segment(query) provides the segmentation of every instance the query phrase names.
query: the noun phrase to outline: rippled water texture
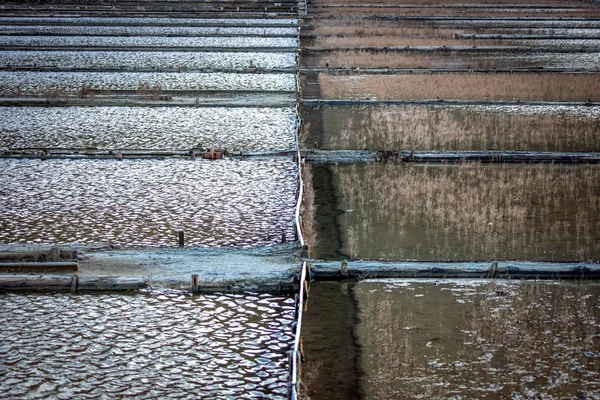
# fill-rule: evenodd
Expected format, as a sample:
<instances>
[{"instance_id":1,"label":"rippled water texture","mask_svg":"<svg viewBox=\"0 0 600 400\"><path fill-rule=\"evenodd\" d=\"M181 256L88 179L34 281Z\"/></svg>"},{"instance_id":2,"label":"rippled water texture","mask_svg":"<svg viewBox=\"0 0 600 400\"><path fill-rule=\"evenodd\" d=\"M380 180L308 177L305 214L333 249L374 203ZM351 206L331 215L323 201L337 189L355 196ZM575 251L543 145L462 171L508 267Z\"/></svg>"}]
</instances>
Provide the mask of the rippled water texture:
<instances>
[{"instance_id":1,"label":"rippled water texture","mask_svg":"<svg viewBox=\"0 0 600 400\"><path fill-rule=\"evenodd\" d=\"M0 46L11 47L52 47L56 46L107 47L169 47L173 48L182 47L297 47L297 38L267 37L182 37L144 36L131 37L111 36L0 36Z\"/></svg>"},{"instance_id":2,"label":"rippled water texture","mask_svg":"<svg viewBox=\"0 0 600 400\"><path fill-rule=\"evenodd\" d=\"M187 91L216 90L228 91L243 90L268 91L295 91L296 79L294 74L252 74L183 72L179 73L143 73L129 72L123 73L103 72L46 72L0 71L0 94L7 95L16 92L41 95L56 89L63 90L68 93L74 93L85 84L96 90L138 90L143 83L153 87L159 86L162 90L180 90Z\"/></svg>"},{"instance_id":3,"label":"rippled water texture","mask_svg":"<svg viewBox=\"0 0 600 400\"><path fill-rule=\"evenodd\" d=\"M4 25L0 27L0 33L9 33L13 34L17 33L38 34L69 35L87 35L92 31L95 35L118 36L187 36L208 35L212 36L227 35L262 35L266 36L281 35L297 35L298 28L288 27L216 27L180 26L70 26L44 25ZM0 21L4 20L0 17Z\"/></svg>"},{"instance_id":4,"label":"rippled water texture","mask_svg":"<svg viewBox=\"0 0 600 400\"><path fill-rule=\"evenodd\" d=\"M0 243L109 243L126 246L177 246L177 229L186 231L186 245L195 247L230 246L246 247L278 243L283 230L292 239L297 175L296 162L280 158L268 160L123 160L0 160Z\"/></svg>"},{"instance_id":5,"label":"rippled water texture","mask_svg":"<svg viewBox=\"0 0 600 400\"><path fill-rule=\"evenodd\" d=\"M116 51L30 51L0 51L0 67L8 68L15 67L46 68L71 69L98 68L132 70L141 69L153 69L159 71L170 70L225 69L262 68L293 68L295 64L295 53L228 52L224 53L214 52L184 52L170 51L166 52Z\"/></svg>"},{"instance_id":6,"label":"rippled water texture","mask_svg":"<svg viewBox=\"0 0 600 400\"><path fill-rule=\"evenodd\" d=\"M196 147L206 148L217 143L217 138L221 138L223 146L229 149L250 150L284 150L295 148L296 111L292 108L240 108L130 107L0 107L0 147L15 148L73 148L146 149L188 149Z\"/></svg>"},{"instance_id":7,"label":"rippled water texture","mask_svg":"<svg viewBox=\"0 0 600 400\"><path fill-rule=\"evenodd\" d=\"M592 284L463 281L455 282L411 281L363 281L353 289L359 310L359 321L356 332L361 349L360 366L364 374L360 381L361 391L367 399L424 398L485 399L575 398L600 399L600 286Z\"/></svg>"},{"instance_id":8,"label":"rippled water texture","mask_svg":"<svg viewBox=\"0 0 600 400\"><path fill-rule=\"evenodd\" d=\"M126 18L82 17L71 18L67 17L0 17L0 24L15 23L19 23L51 25L71 24L80 25L110 25L133 26L148 26L162 25L167 26L171 25L178 26L204 26L209 25L228 26L232 25L237 26L266 26L270 25L279 26L288 26L298 24L298 20L291 18L269 19L256 19L246 18L242 19L212 18Z\"/></svg>"},{"instance_id":9,"label":"rippled water texture","mask_svg":"<svg viewBox=\"0 0 600 400\"><path fill-rule=\"evenodd\" d=\"M1 294L0 303L0 397L17 399L128 398L203 398L208 399L237 398L285 398L287 393L287 353L292 345L293 300L269 295L205 295L193 297L188 295L33 295Z\"/></svg>"}]
</instances>

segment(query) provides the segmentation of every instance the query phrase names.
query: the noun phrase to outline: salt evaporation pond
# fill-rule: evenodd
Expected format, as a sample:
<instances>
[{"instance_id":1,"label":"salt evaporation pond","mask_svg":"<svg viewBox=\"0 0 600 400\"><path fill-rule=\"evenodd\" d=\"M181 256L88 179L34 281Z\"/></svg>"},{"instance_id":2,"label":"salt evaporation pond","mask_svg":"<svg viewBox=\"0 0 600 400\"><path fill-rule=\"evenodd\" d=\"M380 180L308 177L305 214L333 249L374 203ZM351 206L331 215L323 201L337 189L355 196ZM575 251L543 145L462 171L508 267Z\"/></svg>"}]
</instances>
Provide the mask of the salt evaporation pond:
<instances>
[{"instance_id":1,"label":"salt evaporation pond","mask_svg":"<svg viewBox=\"0 0 600 400\"><path fill-rule=\"evenodd\" d=\"M366 399L423 398L485 398L489 399L562 398L578 398L597 399L600 392L600 286L593 284L573 284L565 282L449 281L361 281L353 290L359 313L356 334L360 348L360 368L364 374L359 380L360 391Z\"/></svg>"},{"instance_id":2,"label":"salt evaporation pond","mask_svg":"<svg viewBox=\"0 0 600 400\"><path fill-rule=\"evenodd\" d=\"M123 26L215 26L221 27L230 26L257 26L261 27L276 26L289 26L298 24L298 19L294 18L238 18L151 18L147 17L143 18L127 17L47 17L13 16L11 17L0 17L0 24L25 24L30 25L34 24L47 25L91 25L96 26L103 25L110 26L114 25Z\"/></svg>"},{"instance_id":3,"label":"salt evaporation pond","mask_svg":"<svg viewBox=\"0 0 600 400\"><path fill-rule=\"evenodd\" d=\"M34 399L43 398L196 398L211 399L234 398L287 398L288 353L292 345L293 299L265 294L220 294L196 296L164 293L131 295L0 294L0 396L4 398Z\"/></svg>"},{"instance_id":4,"label":"salt evaporation pond","mask_svg":"<svg viewBox=\"0 0 600 400\"><path fill-rule=\"evenodd\" d=\"M600 352L600 286L594 283L472 280L364 280L356 284L344 282L315 282L311 284L311 306L303 317L303 337L305 360L303 367L303 382L311 399L343 400L351 398L378 399L534 399L551 399L562 398L597 399L600 392Z\"/></svg>"},{"instance_id":5,"label":"salt evaporation pond","mask_svg":"<svg viewBox=\"0 0 600 400\"><path fill-rule=\"evenodd\" d=\"M194 107L0 107L0 142L4 148L71 148L126 149L186 149L197 148L204 149L216 144L221 138L221 145L231 150L287 150L295 148L295 132L297 120L295 108L217 107L204 108Z\"/></svg>"},{"instance_id":6,"label":"salt evaporation pond","mask_svg":"<svg viewBox=\"0 0 600 400\"><path fill-rule=\"evenodd\" d=\"M184 72L180 73L153 72L64 72L0 71L0 93L6 96L17 91L21 94L32 94L41 95L57 89L70 93L76 93L84 84L89 86L93 89L108 91L114 90L135 91L145 84L154 87L159 87L163 90L194 91L210 90L233 91L295 91L296 85L296 79L295 74L255 74L217 73Z\"/></svg>"},{"instance_id":7,"label":"salt evaporation pond","mask_svg":"<svg viewBox=\"0 0 600 400\"><path fill-rule=\"evenodd\" d=\"M158 51L74 51L20 50L12 51L8 50L0 52L0 68L25 67L35 68L76 69L116 69L131 70L142 69L160 71L168 71L172 70L183 71L211 69L280 68L294 68L296 52L214 52Z\"/></svg>"},{"instance_id":8,"label":"salt evaporation pond","mask_svg":"<svg viewBox=\"0 0 600 400\"><path fill-rule=\"evenodd\" d=\"M9 33L36 34L44 35L48 34L57 35L88 35L92 33L95 35L118 36L204 36L247 35L266 36L289 35L297 35L298 29L294 27L215 27L181 26L67 26L45 25L4 25L0 27L0 35Z\"/></svg>"},{"instance_id":9,"label":"salt evaporation pond","mask_svg":"<svg viewBox=\"0 0 600 400\"><path fill-rule=\"evenodd\" d=\"M0 243L69 244L107 243L124 246L177 246L177 230L184 229L186 237L186 245L192 247L206 247L225 246L248 247L279 243L283 232L289 238L293 238L293 224L297 186L297 164L289 158L273 158L262 160L179 160L175 159L125 160L50 160L0 159Z\"/></svg>"},{"instance_id":10,"label":"salt evaporation pond","mask_svg":"<svg viewBox=\"0 0 600 400\"><path fill-rule=\"evenodd\" d=\"M239 47L298 47L298 38L272 37L190 37L186 36L176 37L150 36L136 36L132 37L126 36L0 36L0 46L9 48L14 47L83 47L87 48L100 47L167 47L171 48L184 47L222 47L226 48Z\"/></svg>"}]
</instances>

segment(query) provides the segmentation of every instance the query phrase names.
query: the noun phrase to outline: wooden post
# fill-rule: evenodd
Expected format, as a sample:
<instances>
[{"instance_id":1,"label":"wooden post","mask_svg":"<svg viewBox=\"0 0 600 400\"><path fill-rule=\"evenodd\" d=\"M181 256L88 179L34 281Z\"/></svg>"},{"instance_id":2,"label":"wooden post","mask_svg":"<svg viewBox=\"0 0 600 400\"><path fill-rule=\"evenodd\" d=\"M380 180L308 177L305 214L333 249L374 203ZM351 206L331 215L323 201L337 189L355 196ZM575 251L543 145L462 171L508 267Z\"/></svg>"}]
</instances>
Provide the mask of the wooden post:
<instances>
[{"instance_id":1,"label":"wooden post","mask_svg":"<svg viewBox=\"0 0 600 400\"><path fill-rule=\"evenodd\" d=\"M193 274L192 277L192 292L194 293L198 293L198 276L197 274Z\"/></svg>"},{"instance_id":2,"label":"wooden post","mask_svg":"<svg viewBox=\"0 0 600 400\"><path fill-rule=\"evenodd\" d=\"M78 288L79 278L77 274L73 274L72 278L71 287L71 292L72 294L76 293Z\"/></svg>"},{"instance_id":3,"label":"wooden post","mask_svg":"<svg viewBox=\"0 0 600 400\"><path fill-rule=\"evenodd\" d=\"M281 238L281 243L286 243L287 241L286 235L285 231L282 231Z\"/></svg>"},{"instance_id":4,"label":"wooden post","mask_svg":"<svg viewBox=\"0 0 600 400\"><path fill-rule=\"evenodd\" d=\"M178 239L179 247L184 247L184 230L179 230L178 233Z\"/></svg>"}]
</instances>

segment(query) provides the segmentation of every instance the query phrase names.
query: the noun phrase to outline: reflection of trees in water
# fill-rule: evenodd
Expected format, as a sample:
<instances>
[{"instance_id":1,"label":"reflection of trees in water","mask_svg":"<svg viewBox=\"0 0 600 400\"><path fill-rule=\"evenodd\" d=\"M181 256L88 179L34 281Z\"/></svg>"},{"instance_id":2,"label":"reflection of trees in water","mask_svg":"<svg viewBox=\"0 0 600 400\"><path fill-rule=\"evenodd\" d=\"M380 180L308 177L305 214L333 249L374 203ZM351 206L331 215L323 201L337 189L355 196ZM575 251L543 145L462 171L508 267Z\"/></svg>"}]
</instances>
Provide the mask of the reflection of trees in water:
<instances>
[{"instance_id":1,"label":"reflection of trees in water","mask_svg":"<svg viewBox=\"0 0 600 400\"><path fill-rule=\"evenodd\" d=\"M438 396L449 397L475 398L485 395L500 399L511 395L534 396L574 396L600 390L598 355L600 344L600 306L597 286L561 284L520 284L490 284L455 291L455 286L436 287L425 283L415 290L415 284L384 291L381 286L358 285L361 318L359 337L362 347L361 363L366 375L363 381L363 389L368 398L407 398L420 395L429 398Z\"/></svg>"}]
</instances>

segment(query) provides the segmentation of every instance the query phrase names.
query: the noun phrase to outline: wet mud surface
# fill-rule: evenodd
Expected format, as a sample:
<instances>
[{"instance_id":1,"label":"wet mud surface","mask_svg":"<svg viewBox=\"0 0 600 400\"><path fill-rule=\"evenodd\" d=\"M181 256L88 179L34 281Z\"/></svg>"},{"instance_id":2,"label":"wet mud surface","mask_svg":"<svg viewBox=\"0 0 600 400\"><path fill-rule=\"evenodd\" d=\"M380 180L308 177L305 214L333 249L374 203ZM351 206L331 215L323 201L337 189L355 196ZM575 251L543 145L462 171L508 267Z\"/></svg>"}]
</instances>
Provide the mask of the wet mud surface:
<instances>
[{"instance_id":1,"label":"wet mud surface","mask_svg":"<svg viewBox=\"0 0 600 400\"><path fill-rule=\"evenodd\" d=\"M286 399L288 352L292 345L293 299L263 294L221 294L193 296L158 292L147 294L129 295L0 294L0 318L3 328L0 334L0 396L7 398L35 399L42 398L140 398L156 397L249 398L264 397Z\"/></svg>"},{"instance_id":2,"label":"wet mud surface","mask_svg":"<svg viewBox=\"0 0 600 400\"><path fill-rule=\"evenodd\" d=\"M196 148L205 149L216 144L220 140L222 146L232 150L286 150L295 148L296 110L292 108L233 108L219 107L209 108L187 107L6 107L0 107L0 142L4 148L12 149L17 148L114 149L155 149L159 150Z\"/></svg>"},{"instance_id":3,"label":"wet mud surface","mask_svg":"<svg viewBox=\"0 0 600 400\"><path fill-rule=\"evenodd\" d=\"M246 160L136 160L123 161L81 160L76 161L54 160L0 160L0 208L4 210L0 218L0 243L77 244L103 243L124 246L177 246L177 230L184 229L186 236L186 245L194 247L217 247L222 246L249 247L278 243L283 232L292 239L297 182L297 164L290 159Z\"/></svg>"}]
</instances>

